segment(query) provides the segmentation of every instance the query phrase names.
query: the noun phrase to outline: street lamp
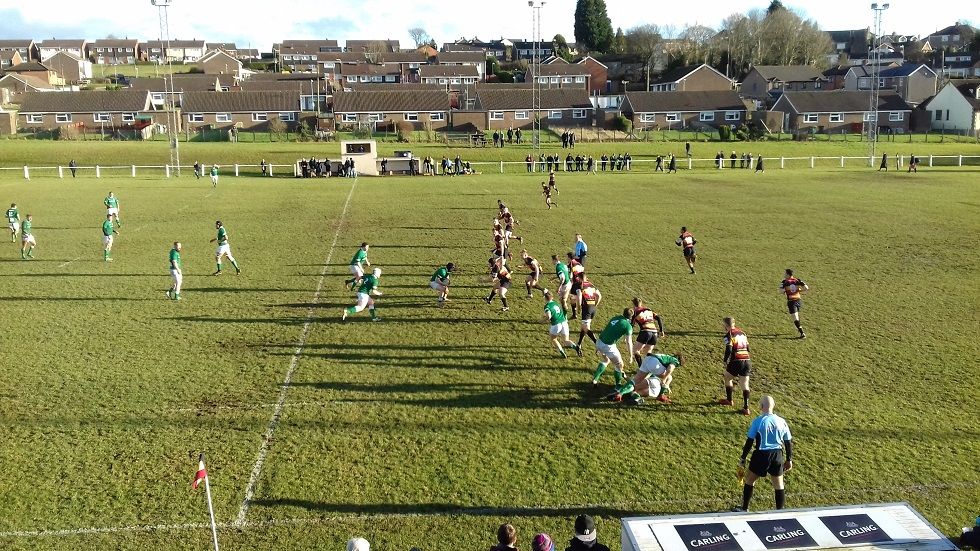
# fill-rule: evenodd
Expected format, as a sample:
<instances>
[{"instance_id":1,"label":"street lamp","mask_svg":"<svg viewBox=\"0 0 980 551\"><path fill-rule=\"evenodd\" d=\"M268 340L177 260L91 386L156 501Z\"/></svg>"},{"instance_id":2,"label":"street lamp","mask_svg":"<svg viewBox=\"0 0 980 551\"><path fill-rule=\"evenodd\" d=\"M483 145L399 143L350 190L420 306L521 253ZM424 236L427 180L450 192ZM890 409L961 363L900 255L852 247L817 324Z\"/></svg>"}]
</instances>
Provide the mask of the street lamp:
<instances>
[{"instance_id":1,"label":"street lamp","mask_svg":"<svg viewBox=\"0 0 980 551\"><path fill-rule=\"evenodd\" d=\"M869 165L873 168L874 160L876 156L876 146L879 123L878 125L879 109L880 85L881 57L881 33L883 12L891 7L889 3L872 3L871 7L874 15L875 33L872 43L872 89L870 103L870 116L868 134L870 145Z\"/></svg>"},{"instance_id":2,"label":"street lamp","mask_svg":"<svg viewBox=\"0 0 980 551\"><path fill-rule=\"evenodd\" d=\"M176 111L172 66L167 52L170 46L168 9L172 4L172 0L150 0L151 4L158 9L160 36L160 43L162 54L167 61L170 79L168 85L167 74L164 75L164 93L165 101L164 105L167 115L167 128L170 153L170 164L176 171L177 176L180 176L180 161L178 131L179 116ZM168 106L166 101L170 102Z\"/></svg>"},{"instance_id":3,"label":"street lamp","mask_svg":"<svg viewBox=\"0 0 980 551\"><path fill-rule=\"evenodd\" d=\"M532 124L533 142L535 149L540 149L540 140L541 122L540 118L541 104L540 74L541 60L540 52L542 39L541 34L541 9L547 2L543 0L528 0L528 5L532 10L532 30L534 50L532 56L532 109L533 115Z\"/></svg>"}]
</instances>

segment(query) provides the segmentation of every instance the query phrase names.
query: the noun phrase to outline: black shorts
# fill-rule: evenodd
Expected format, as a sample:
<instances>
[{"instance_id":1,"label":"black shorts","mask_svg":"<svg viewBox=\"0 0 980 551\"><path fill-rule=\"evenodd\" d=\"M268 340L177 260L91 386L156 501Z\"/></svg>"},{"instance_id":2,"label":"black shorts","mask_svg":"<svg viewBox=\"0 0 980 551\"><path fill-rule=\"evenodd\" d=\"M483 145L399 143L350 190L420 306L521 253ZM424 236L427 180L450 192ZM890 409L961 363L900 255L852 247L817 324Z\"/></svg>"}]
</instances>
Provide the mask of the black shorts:
<instances>
[{"instance_id":1,"label":"black shorts","mask_svg":"<svg viewBox=\"0 0 980 551\"><path fill-rule=\"evenodd\" d=\"M509 289L511 285L511 281L510 279L506 277L502 277L498 276L498 282L501 288L504 288Z\"/></svg>"},{"instance_id":2,"label":"black shorts","mask_svg":"<svg viewBox=\"0 0 980 551\"><path fill-rule=\"evenodd\" d=\"M742 377L748 377L751 372L751 360L737 360L730 360L726 369L727 373L733 376Z\"/></svg>"},{"instance_id":3,"label":"black shorts","mask_svg":"<svg viewBox=\"0 0 980 551\"><path fill-rule=\"evenodd\" d=\"M572 285L571 283L570 293L573 295L577 294L581 289L582 282L580 281L573 280Z\"/></svg>"},{"instance_id":4,"label":"black shorts","mask_svg":"<svg viewBox=\"0 0 980 551\"><path fill-rule=\"evenodd\" d=\"M528 275L528 279L533 281L537 281L539 279L541 274L540 271L533 271Z\"/></svg>"},{"instance_id":5,"label":"black shorts","mask_svg":"<svg viewBox=\"0 0 980 551\"><path fill-rule=\"evenodd\" d=\"M748 468L752 473L761 478L767 476L779 476L783 474L784 468L784 461L782 448L775 450L755 450L752 454Z\"/></svg>"},{"instance_id":6,"label":"black shorts","mask_svg":"<svg viewBox=\"0 0 980 551\"><path fill-rule=\"evenodd\" d=\"M787 303L788 311L791 315L800 311L802 306L802 303L800 299L790 300Z\"/></svg>"},{"instance_id":7,"label":"black shorts","mask_svg":"<svg viewBox=\"0 0 980 551\"><path fill-rule=\"evenodd\" d=\"M687 247L683 249L683 254L685 258L691 258L697 255L694 247L693 246L691 247Z\"/></svg>"},{"instance_id":8,"label":"black shorts","mask_svg":"<svg viewBox=\"0 0 980 551\"><path fill-rule=\"evenodd\" d=\"M658 339L658 332L649 330L641 330L638 334L637 339L637 343L644 345L651 345L656 346Z\"/></svg>"},{"instance_id":9,"label":"black shorts","mask_svg":"<svg viewBox=\"0 0 980 551\"><path fill-rule=\"evenodd\" d=\"M594 319L596 312L596 305L586 304L582 306L581 319L582 321Z\"/></svg>"}]
</instances>

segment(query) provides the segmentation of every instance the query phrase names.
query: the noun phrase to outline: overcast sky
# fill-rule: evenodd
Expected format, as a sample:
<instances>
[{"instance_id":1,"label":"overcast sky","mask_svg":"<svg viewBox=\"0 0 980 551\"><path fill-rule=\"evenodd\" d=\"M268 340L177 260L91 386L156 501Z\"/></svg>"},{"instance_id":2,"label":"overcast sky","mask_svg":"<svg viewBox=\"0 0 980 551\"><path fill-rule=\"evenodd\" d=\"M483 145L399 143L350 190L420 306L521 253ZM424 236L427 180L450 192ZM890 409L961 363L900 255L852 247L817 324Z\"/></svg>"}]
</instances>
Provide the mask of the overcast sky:
<instances>
[{"instance_id":1,"label":"overcast sky","mask_svg":"<svg viewBox=\"0 0 980 551\"><path fill-rule=\"evenodd\" d=\"M236 42L238 46L270 51L272 43L287 38L375 39L388 38L399 39L404 47L412 45L406 29L419 25L441 44L463 36L470 38L532 38L531 13L526 0L465 0L457 2L438 0L218 0L174 0L169 10L170 37ZM91 3L74 0L0 0L0 38L98 38L110 35L155 39L160 35L156 8L147 0L99 0ZM715 27L729 14L768 6L768 0L693 0L669 3L653 0L605 0L614 27L629 28L646 22L679 28L694 23ZM975 0L893 0L883 19L883 32L925 35L963 19L980 23L980 4ZM784 0L784 4L817 21L826 30L863 28L873 26L871 3L858 0ZM575 0L548 0L542 11L542 35L549 38L560 32L572 43Z\"/></svg>"}]
</instances>

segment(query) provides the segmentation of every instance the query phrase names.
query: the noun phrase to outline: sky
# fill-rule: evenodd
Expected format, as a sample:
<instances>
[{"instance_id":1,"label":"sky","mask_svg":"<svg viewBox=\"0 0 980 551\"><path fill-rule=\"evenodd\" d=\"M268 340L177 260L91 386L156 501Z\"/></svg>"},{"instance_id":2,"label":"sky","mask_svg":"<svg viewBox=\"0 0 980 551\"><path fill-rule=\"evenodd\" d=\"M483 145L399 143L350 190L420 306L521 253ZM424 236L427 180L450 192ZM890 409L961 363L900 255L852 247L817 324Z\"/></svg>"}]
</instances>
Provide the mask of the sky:
<instances>
[{"instance_id":1,"label":"sky","mask_svg":"<svg viewBox=\"0 0 980 551\"><path fill-rule=\"evenodd\" d=\"M526 0L508 0L448 2L441 0L319 0L173 0L168 12L170 38L196 39L231 43L270 52L272 43L288 38L372 39L400 39L403 48L413 46L407 31L411 27L422 27L440 44L463 37L487 40L498 38L532 38L531 10ZM94 3L71 0L45 0L31 3L20 0L0 0L0 39L23 38L101 38L110 35L154 39L160 36L158 10L147 0L100 0ZM698 0L668 3L661 0L605 0L613 26L627 29L647 22L679 30L688 24L700 24L716 28L729 14L767 7L769 0ZM980 24L980 4L975 0L934 0L927 8L921 0L892 0L883 15L882 31L923 36L961 20ZM859 29L873 26L872 3L850 0L782 0L786 6L817 22L825 30ZM542 10L541 34L548 39L561 32L572 43L575 0L547 0Z\"/></svg>"}]
</instances>

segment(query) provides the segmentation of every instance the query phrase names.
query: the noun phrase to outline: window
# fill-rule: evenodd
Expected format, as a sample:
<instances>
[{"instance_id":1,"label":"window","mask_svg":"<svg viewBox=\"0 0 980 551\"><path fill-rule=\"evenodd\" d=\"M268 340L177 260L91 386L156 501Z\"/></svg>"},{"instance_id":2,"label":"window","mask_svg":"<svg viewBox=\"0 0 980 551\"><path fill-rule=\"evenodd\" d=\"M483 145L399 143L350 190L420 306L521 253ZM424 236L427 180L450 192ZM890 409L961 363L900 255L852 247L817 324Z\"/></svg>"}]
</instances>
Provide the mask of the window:
<instances>
[{"instance_id":1,"label":"window","mask_svg":"<svg viewBox=\"0 0 980 551\"><path fill-rule=\"evenodd\" d=\"M559 84L560 82L560 77L551 77L550 79L550 83L555 84Z\"/></svg>"},{"instance_id":2,"label":"window","mask_svg":"<svg viewBox=\"0 0 980 551\"><path fill-rule=\"evenodd\" d=\"M409 63L409 69L418 69L420 68L420 64L418 63Z\"/></svg>"},{"instance_id":3,"label":"window","mask_svg":"<svg viewBox=\"0 0 980 551\"><path fill-rule=\"evenodd\" d=\"M515 113L515 117L513 117L517 120L528 120L529 116L527 111L516 111Z\"/></svg>"},{"instance_id":4,"label":"window","mask_svg":"<svg viewBox=\"0 0 980 551\"><path fill-rule=\"evenodd\" d=\"M680 120L680 114L678 113L669 113L665 115L665 121L669 123L670 122L679 122Z\"/></svg>"},{"instance_id":5,"label":"window","mask_svg":"<svg viewBox=\"0 0 980 551\"><path fill-rule=\"evenodd\" d=\"M576 119L583 119L587 117L587 113L585 109L577 109L573 110L573 118Z\"/></svg>"},{"instance_id":6,"label":"window","mask_svg":"<svg viewBox=\"0 0 980 551\"><path fill-rule=\"evenodd\" d=\"M817 81L816 83L815 81L814 88L818 90L819 90L823 88L823 83L819 81Z\"/></svg>"},{"instance_id":7,"label":"window","mask_svg":"<svg viewBox=\"0 0 980 551\"><path fill-rule=\"evenodd\" d=\"M253 112L252 115L252 121L255 122L260 122L267 121L268 119L267 113L261 112Z\"/></svg>"},{"instance_id":8,"label":"window","mask_svg":"<svg viewBox=\"0 0 980 551\"><path fill-rule=\"evenodd\" d=\"M188 116L188 121L191 122L203 122L204 120L204 115L201 113L189 113Z\"/></svg>"},{"instance_id":9,"label":"window","mask_svg":"<svg viewBox=\"0 0 980 551\"><path fill-rule=\"evenodd\" d=\"M890 113L889 114L889 121L895 122L904 120L904 113L902 112L892 112Z\"/></svg>"},{"instance_id":10,"label":"window","mask_svg":"<svg viewBox=\"0 0 980 551\"><path fill-rule=\"evenodd\" d=\"M949 37L948 35L944 35L941 37L941 41L943 42L947 42L949 41Z\"/></svg>"},{"instance_id":11,"label":"window","mask_svg":"<svg viewBox=\"0 0 980 551\"><path fill-rule=\"evenodd\" d=\"M440 121L444 120L445 116L446 115L442 112L433 112L429 114L429 120L432 121Z\"/></svg>"},{"instance_id":12,"label":"window","mask_svg":"<svg viewBox=\"0 0 980 551\"><path fill-rule=\"evenodd\" d=\"M121 120L124 122L134 122L136 117L136 113L122 113L121 116Z\"/></svg>"},{"instance_id":13,"label":"window","mask_svg":"<svg viewBox=\"0 0 980 551\"><path fill-rule=\"evenodd\" d=\"M562 83L568 84L573 82L573 78L571 77L562 77Z\"/></svg>"},{"instance_id":14,"label":"window","mask_svg":"<svg viewBox=\"0 0 980 551\"><path fill-rule=\"evenodd\" d=\"M953 35L952 40L953 41L955 42L960 41L960 35Z\"/></svg>"},{"instance_id":15,"label":"window","mask_svg":"<svg viewBox=\"0 0 980 551\"><path fill-rule=\"evenodd\" d=\"M345 113L342 118L343 122L351 123L352 122L357 122L357 115L353 113Z\"/></svg>"},{"instance_id":16,"label":"window","mask_svg":"<svg viewBox=\"0 0 980 551\"><path fill-rule=\"evenodd\" d=\"M72 115L69 113L60 113L56 115L56 123L68 123L72 122Z\"/></svg>"},{"instance_id":17,"label":"window","mask_svg":"<svg viewBox=\"0 0 980 551\"><path fill-rule=\"evenodd\" d=\"M864 122L872 122L876 121L876 117L875 113L871 112L865 112L863 118Z\"/></svg>"},{"instance_id":18,"label":"window","mask_svg":"<svg viewBox=\"0 0 980 551\"><path fill-rule=\"evenodd\" d=\"M641 114L640 118L641 122L655 122L655 114L649 113L643 113L645 114Z\"/></svg>"},{"instance_id":19,"label":"window","mask_svg":"<svg viewBox=\"0 0 980 551\"><path fill-rule=\"evenodd\" d=\"M491 111L489 114L489 119L492 120L503 120L504 118L504 113L501 111Z\"/></svg>"},{"instance_id":20,"label":"window","mask_svg":"<svg viewBox=\"0 0 980 551\"><path fill-rule=\"evenodd\" d=\"M384 77L384 81L390 83L392 83L396 81L396 77L393 75L387 75Z\"/></svg>"},{"instance_id":21,"label":"window","mask_svg":"<svg viewBox=\"0 0 980 551\"><path fill-rule=\"evenodd\" d=\"M94 122L111 122L111 113L94 113L93 118Z\"/></svg>"},{"instance_id":22,"label":"window","mask_svg":"<svg viewBox=\"0 0 980 551\"><path fill-rule=\"evenodd\" d=\"M551 119L561 119L562 117L562 112L559 110L549 110L548 114L548 118Z\"/></svg>"},{"instance_id":23,"label":"window","mask_svg":"<svg viewBox=\"0 0 980 551\"><path fill-rule=\"evenodd\" d=\"M539 77L538 80L539 83L543 84L547 84L548 82L548 78L546 77Z\"/></svg>"},{"instance_id":24,"label":"window","mask_svg":"<svg viewBox=\"0 0 980 551\"><path fill-rule=\"evenodd\" d=\"M935 120L937 121L941 121L942 119L942 110L936 110L935 113Z\"/></svg>"},{"instance_id":25,"label":"window","mask_svg":"<svg viewBox=\"0 0 980 551\"><path fill-rule=\"evenodd\" d=\"M807 123L817 123L819 119L819 115L817 114L805 114L804 117L804 122Z\"/></svg>"},{"instance_id":26,"label":"window","mask_svg":"<svg viewBox=\"0 0 980 551\"><path fill-rule=\"evenodd\" d=\"M230 113L216 113L215 118L216 122L231 122L231 117Z\"/></svg>"},{"instance_id":27,"label":"window","mask_svg":"<svg viewBox=\"0 0 980 551\"><path fill-rule=\"evenodd\" d=\"M405 113L404 116L404 120L407 121L418 121L418 114L417 112L415 113Z\"/></svg>"},{"instance_id":28,"label":"window","mask_svg":"<svg viewBox=\"0 0 980 551\"><path fill-rule=\"evenodd\" d=\"M585 83L586 81L586 77L582 76L576 76L575 79L575 83Z\"/></svg>"},{"instance_id":29,"label":"window","mask_svg":"<svg viewBox=\"0 0 980 551\"><path fill-rule=\"evenodd\" d=\"M701 122L710 122L714 121L715 116L715 112L701 112L699 118Z\"/></svg>"},{"instance_id":30,"label":"window","mask_svg":"<svg viewBox=\"0 0 980 551\"><path fill-rule=\"evenodd\" d=\"M440 78L439 80L439 84L445 85L448 84L448 79L444 78Z\"/></svg>"},{"instance_id":31,"label":"window","mask_svg":"<svg viewBox=\"0 0 980 551\"><path fill-rule=\"evenodd\" d=\"M383 114L379 113L372 113L371 115L370 113L368 118L369 122L380 122L384 120Z\"/></svg>"},{"instance_id":32,"label":"window","mask_svg":"<svg viewBox=\"0 0 980 551\"><path fill-rule=\"evenodd\" d=\"M460 84L460 78L452 78L451 80L451 84Z\"/></svg>"},{"instance_id":33,"label":"window","mask_svg":"<svg viewBox=\"0 0 980 551\"><path fill-rule=\"evenodd\" d=\"M829 115L829 122L836 122L838 123L843 121L843 114L841 113L833 113Z\"/></svg>"},{"instance_id":34,"label":"window","mask_svg":"<svg viewBox=\"0 0 980 551\"><path fill-rule=\"evenodd\" d=\"M97 50L97 52L101 53L105 51L105 48L101 47L98 47ZM111 52L111 47L110 50L109 48L110 52Z\"/></svg>"},{"instance_id":35,"label":"window","mask_svg":"<svg viewBox=\"0 0 980 551\"><path fill-rule=\"evenodd\" d=\"M39 124L43 123L43 114L29 114L25 117L27 117L27 122L33 124Z\"/></svg>"},{"instance_id":36,"label":"window","mask_svg":"<svg viewBox=\"0 0 980 551\"><path fill-rule=\"evenodd\" d=\"M279 120L285 122L293 122L295 119L295 112L279 112L278 115Z\"/></svg>"},{"instance_id":37,"label":"window","mask_svg":"<svg viewBox=\"0 0 980 551\"><path fill-rule=\"evenodd\" d=\"M741 113L737 111L728 111L725 115L725 120L728 121L737 121L741 119Z\"/></svg>"},{"instance_id":38,"label":"window","mask_svg":"<svg viewBox=\"0 0 980 551\"><path fill-rule=\"evenodd\" d=\"M334 69L336 65L335 62L324 62L323 67L329 69Z\"/></svg>"}]
</instances>

